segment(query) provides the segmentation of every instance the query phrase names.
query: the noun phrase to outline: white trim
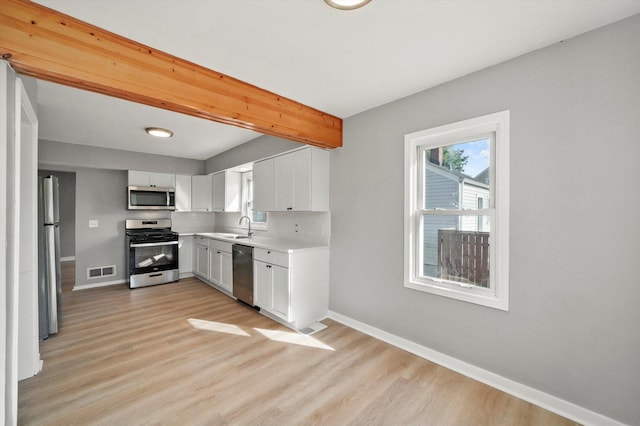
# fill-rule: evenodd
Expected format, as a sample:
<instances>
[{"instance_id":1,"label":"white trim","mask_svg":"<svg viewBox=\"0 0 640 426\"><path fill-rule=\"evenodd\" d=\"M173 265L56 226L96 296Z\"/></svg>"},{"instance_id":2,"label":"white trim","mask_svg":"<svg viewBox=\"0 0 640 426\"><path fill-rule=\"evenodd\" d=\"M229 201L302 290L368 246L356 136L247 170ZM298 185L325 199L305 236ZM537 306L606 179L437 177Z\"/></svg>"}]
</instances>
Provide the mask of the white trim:
<instances>
[{"instance_id":1,"label":"white trim","mask_svg":"<svg viewBox=\"0 0 640 426\"><path fill-rule=\"evenodd\" d=\"M61 256L60 261L63 262L75 261L75 256L68 256L66 257L62 257Z\"/></svg>"},{"instance_id":2,"label":"white trim","mask_svg":"<svg viewBox=\"0 0 640 426\"><path fill-rule=\"evenodd\" d=\"M508 110L404 135L405 137L404 178L404 287L411 289L506 311L509 310L509 137L510 112ZM422 215L472 215L476 213L490 216L491 228L490 285L488 289L460 284L422 276L422 219ZM449 145L467 140L474 140L488 134L496 135L491 140L491 179L489 203L482 211L462 209L462 203L459 210L421 210L424 191L418 172L424 167L423 149ZM464 196L460 190L460 197Z\"/></svg>"},{"instance_id":3,"label":"white trim","mask_svg":"<svg viewBox=\"0 0 640 426\"><path fill-rule=\"evenodd\" d=\"M19 262L19 312L18 379L22 380L34 376L40 372L41 362L39 348L38 295L38 252L37 237L38 233L37 198L38 119L27 92L21 79L17 77L15 82L16 104L16 152L20 151L15 160L21 164L16 167L16 180L20 181L16 189L20 212L20 224L16 227L20 240L20 244L29 249L30 254L25 256L23 247L20 247ZM35 240L29 241L24 241L30 233Z\"/></svg>"},{"instance_id":4,"label":"white trim","mask_svg":"<svg viewBox=\"0 0 640 426\"><path fill-rule=\"evenodd\" d=\"M127 283L127 281L123 279L119 280L117 280L98 283L92 284L78 285L74 285L73 290L73 291L94 288L102 287Z\"/></svg>"},{"instance_id":5,"label":"white trim","mask_svg":"<svg viewBox=\"0 0 640 426\"><path fill-rule=\"evenodd\" d=\"M15 183L15 174L11 175L6 172L14 159L9 156L10 148L16 145L14 128L15 124L15 82L16 77L8 62L1 60L0 65L0 171L0 231L0 301L2 305L0 310L0 395L2 402L0 422L15 423L17 418L18 405L17 390L17 347L18 343L17 306L17 299L13 298L14 289L18 280L11 271L14 253L12 246L13 242L11 234L13 225L11 216L14 200L10 197L11 189Z\"/></svg>"},{"instance_id":6,"label":"white trim","mask_svg":"<svg viewBox=\"0 0 640 426\"><path fill-rule=\"evenodd\" d=\"M425 359L430 361L528 402L586 426L622 426L625 424L570 402L478 367L427 347L387 332L333 311L329 311L328 318Z\"/></svg>"},{"instance_id":7,"label":"white trim","mask_svg":"<svg viewBox=\"0 0 640 426\"><path fill-rule=\"evenodd\" d=\"M11 374L7 375L9 365L8 352L11 347L10 335L8 331L10 324L7 320L7 310L8 304L6 299L7 291L7 264L8 256L6 244L0 243L0 402L0 421L6 421L6 419L17 418L17 399L10 399L11 395L10 389L12 388ZM8 110L9 102L7 89L8 85L7 81L13 72L6 61L0 60L0 170L6 171L7 167L8 127L8 119L10 115ZM8 200L7 193L7 187L8 183L6 173L2 172L0 176L0 242L7 241L7 204Z\"/></svg>"}]
</instances>

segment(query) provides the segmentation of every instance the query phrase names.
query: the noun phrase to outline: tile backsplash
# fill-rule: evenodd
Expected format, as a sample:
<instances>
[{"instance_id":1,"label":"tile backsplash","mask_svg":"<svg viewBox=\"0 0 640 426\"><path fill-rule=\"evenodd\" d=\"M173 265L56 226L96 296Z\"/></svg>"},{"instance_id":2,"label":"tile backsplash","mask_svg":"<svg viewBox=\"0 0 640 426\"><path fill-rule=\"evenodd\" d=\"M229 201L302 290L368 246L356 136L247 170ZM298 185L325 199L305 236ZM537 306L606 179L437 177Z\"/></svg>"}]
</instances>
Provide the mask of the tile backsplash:
<instances>
[{"instance_id":1,"label":"tile backsplash","mask_svg":"<svg viewBox=\"0 0 640 426\"><path fill-rule=\"evenodd\" d=\"M330 216L330 212L270 212L268 222L268 230L255 229L255 235L259 235L277 238L282 238L290 240L295 240L316 241L325 243L329 242L331 230ZM244 233L247 229L245 221L242 226L237 224L242 215L239 213L216 213L216 219L215 221L216 231Z\"/></svg>"}]
</instances>

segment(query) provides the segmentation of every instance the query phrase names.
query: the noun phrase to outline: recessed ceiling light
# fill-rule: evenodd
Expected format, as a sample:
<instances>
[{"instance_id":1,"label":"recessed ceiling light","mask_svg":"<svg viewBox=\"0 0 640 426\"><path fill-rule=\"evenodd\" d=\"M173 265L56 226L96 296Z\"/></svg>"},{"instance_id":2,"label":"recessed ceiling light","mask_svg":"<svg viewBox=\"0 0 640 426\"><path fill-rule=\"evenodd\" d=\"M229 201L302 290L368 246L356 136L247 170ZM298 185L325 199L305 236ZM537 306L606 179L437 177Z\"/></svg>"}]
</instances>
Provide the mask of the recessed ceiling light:
<instances>
[{"instance_id":1,"label":"recessed ceiling light","mask_svg":"<svg viewBox=\"0 0 640 426\"><path fill-rule=\"evenodd\" d=\"M149 128L145 128L145 130L148 134L156 137L165 138L169 138L173 136L173 131L167 129L156 127L147 127Z\"/></svg>"},{"instance_id":2,"label":"recessed ceiling light","mask_svg":"<svg viewBox=\"0 0 640 426\"><path fill-rule=\"evenodd\" d=\"M359 8L365 5L372 0L324 0L327 4L335 8L345 10L350 10Z\"/></svg>"}]
</instances>

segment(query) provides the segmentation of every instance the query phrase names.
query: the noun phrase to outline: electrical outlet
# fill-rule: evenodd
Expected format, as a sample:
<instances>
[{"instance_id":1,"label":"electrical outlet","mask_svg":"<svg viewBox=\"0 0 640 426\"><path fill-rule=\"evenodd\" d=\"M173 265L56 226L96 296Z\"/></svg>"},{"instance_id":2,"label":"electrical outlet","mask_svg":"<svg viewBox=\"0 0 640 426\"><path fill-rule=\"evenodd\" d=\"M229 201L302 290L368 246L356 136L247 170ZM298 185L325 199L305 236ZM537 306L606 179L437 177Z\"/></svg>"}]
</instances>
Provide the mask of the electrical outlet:
<instances>
[{"instance_id":1,"label":"electrical outlet","mask_svg":"<svg viewBox=\"0 0 640 426\"><path fill-rule=\"evenodd\" d=\"M91 228L95 228L99 227L99 220L89 220L89 227Z\"/></svg>"},{"instance_id":2,"label":"electrical outlet","mask_svg":"<svg viewBox=\"0 0 640 426\"><path fill-rule=\"evenodd\" d=\"M295 231L296 233L299 232L299 225L297 224L295 224Z\"/></svg>"}]
</instances>

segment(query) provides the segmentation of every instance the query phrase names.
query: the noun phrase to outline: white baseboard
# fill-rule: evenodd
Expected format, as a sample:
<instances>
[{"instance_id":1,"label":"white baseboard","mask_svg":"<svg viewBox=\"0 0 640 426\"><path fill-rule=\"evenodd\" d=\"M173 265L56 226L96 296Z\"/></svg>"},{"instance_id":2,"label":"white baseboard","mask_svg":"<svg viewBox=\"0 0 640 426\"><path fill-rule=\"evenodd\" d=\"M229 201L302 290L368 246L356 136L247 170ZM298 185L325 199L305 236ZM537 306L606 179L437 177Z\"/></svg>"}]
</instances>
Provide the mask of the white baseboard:
<instances>
[{"instance_id":1,"label":"white baseboard","mask_svg":"<svg viewBox=\"0 0 640 426\"><path fill-rule=\"evenodd\" d=\"M65 257L61 257L60 260L62 262L75 261L75 256L69 256Z\"/></svg>"},{"instance_id":2,"label":"white baseboard","mask_svg":"<svg viewBox=\"0 0 640 426\"><path fill-rule=\"evenodd\" d=\"M333 311L329 311L328 318L334 320L373 337L459 373L550 411L584 425L611 426L623 426L623 424L605 416L570 402L522 384L429 348L379 329Z\"/></svg>"},{"instance_id":3,"label":"white baseboard","mask_svg":"<svg viewBox=\"0 0 640 426\"><path fill-rule=\"evenodd\" d=\"M114 285L123 284L127 282L126 280L122 279L121 280L117 280L97 283L81 285L74 285L73 290L73 291L80 290L88 289Z\"/></svg>"}]
</instances>

